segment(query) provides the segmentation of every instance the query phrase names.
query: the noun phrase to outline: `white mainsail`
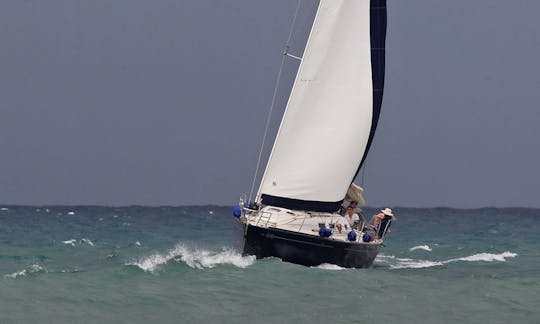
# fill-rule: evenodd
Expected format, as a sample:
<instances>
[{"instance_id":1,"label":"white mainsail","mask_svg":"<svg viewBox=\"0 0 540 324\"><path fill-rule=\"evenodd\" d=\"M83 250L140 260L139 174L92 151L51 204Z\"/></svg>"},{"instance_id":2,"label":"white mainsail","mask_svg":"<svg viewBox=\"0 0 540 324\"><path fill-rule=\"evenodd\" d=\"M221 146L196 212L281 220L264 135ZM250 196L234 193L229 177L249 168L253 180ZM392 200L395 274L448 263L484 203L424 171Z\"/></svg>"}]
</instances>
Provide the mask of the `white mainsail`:
<instances>
[{"instance_id":1,"label":"white mainsail","mask_svg":"<svg viewBox=\"0 0 540 324\"><path fill-rule=\"evenodd\" d=\"M367 148L373 121L373 101L372 52L370 34L370 0L321 0L302 60L259 190L257 199L264 204L271 200L282 199L302 202L329 203L339 202L343 199L355 175Z\"/></svg>"}]
</instances>

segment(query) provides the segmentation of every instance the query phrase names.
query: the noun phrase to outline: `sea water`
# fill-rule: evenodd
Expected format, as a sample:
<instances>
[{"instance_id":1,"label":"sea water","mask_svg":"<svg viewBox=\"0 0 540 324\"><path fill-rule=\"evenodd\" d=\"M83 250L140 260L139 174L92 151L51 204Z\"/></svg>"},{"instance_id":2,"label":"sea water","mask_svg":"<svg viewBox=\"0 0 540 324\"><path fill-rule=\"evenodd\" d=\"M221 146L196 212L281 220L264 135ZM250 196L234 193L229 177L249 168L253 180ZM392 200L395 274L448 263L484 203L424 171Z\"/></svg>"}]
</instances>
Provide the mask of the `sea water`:
<instances>
[{"instance_id":1,"label":"sea water","mask_svg":"<svg viewBox=\"0 0 540 324\"><path fill-rule=\"evenodd\" d=\"M540 242L540 210L518 208L461 210L441 208L431 209L394 208L397 219L392 225L383 249L370 269L345 269L328 263L312 268L283 262L275 258L259 260L238 253L240 238L237 223L228 207L134 207L116 208L94 207L40 207L0 206L0 322L62 323L133 322L178 323L206 322L223 323L300 323L317 322L360 323L377 321L408 323L540 323ZM368 218L379 209L364 209L364 217Z\"/></svg>"}]
</instances>

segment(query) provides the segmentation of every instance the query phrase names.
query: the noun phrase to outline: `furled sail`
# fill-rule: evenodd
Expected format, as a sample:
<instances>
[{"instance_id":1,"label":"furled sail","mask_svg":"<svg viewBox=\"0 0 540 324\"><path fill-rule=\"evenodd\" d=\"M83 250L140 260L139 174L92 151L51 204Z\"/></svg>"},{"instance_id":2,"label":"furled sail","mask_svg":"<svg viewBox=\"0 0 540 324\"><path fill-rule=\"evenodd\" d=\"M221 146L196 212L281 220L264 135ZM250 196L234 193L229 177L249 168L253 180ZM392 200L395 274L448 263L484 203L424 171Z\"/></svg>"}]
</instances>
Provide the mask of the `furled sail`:
<instances>
[{"instance_id":1,"label":"furled sail","mask_svg":"<svg viewBox=\"0 0 540 324\"><path fill-rule=\"evenodd\" d=\"M345 198L351 201L356 201L359 205L364 206L366 205L366 202L363 196L363 188L362 188L353 182L348 189Z\"/></svg>"},{"instance_id":2,"label":"furled sail","mask_svg":"<svg viewBox=\"0 0 540 324\"><path fill-rule=\"evenodd\" d=\"M302 60L259 190L258 199L263 204L293 209L333 212L337 210L364 159L374 134L380 110L384 69L384 42L386 27L386 0L321 0Z\"/></svg>"}]
</instances>

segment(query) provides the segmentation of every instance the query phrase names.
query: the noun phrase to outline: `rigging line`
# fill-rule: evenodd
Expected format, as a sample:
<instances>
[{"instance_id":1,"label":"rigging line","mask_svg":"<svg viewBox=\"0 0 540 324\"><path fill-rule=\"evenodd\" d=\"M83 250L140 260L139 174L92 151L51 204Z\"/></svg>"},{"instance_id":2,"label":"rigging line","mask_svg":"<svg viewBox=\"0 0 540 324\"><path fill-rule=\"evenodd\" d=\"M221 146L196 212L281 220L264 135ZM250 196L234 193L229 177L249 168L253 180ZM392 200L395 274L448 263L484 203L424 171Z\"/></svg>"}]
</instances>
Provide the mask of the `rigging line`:
<instances>
[{"instance_id":1,"label":"rigging line","mask_svg":"<svg viewBox=\"0 0 540 324\"><path fill-rule=\"evenodd\" d=\"M257 177L259 170L263 150L269 128L271 117L275 104L283 70L285 62L287 55L284 54L281 62L277 78L269 111L267 118L265 129L259 153L256 167L252 182L250 191L249 200L252 201L253 199L253 193ZM292 23L287 40L285 45L287 49L290 44L295 27L300 8L301 6L302 0L298 0L297 6L293 18Z\"/></svg>"},{"instance_id":2,"label":"rigging line","mask_svg":"<svg viewBox=\"0 0 540 324\"><path fill-rule=\"evenodd\" d=\"M368 162L364 161L364 165L362 167L362 172L361 183L361 187L364 188L365 176L366 169L367 167L367 163Z\"/></svg>"}]
</instances>

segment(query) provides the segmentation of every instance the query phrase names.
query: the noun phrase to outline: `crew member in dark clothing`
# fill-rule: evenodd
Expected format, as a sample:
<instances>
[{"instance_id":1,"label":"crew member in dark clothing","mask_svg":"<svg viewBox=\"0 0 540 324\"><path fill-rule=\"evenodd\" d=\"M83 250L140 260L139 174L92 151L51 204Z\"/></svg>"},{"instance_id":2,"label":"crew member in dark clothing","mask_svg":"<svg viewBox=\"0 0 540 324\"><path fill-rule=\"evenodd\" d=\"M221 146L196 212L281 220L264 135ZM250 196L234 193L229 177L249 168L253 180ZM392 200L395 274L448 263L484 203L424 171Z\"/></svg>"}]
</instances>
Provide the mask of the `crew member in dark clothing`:
<instances>
[{"instance_id":1,"label":"crew member in dark clothing","mask_svg":"<svg viewBox=\"0 0 540 324\"><path fill-rule=\"evenodd\" d=\"M374 225L377 232L377 237L382 238L386 231L387 231L391 224L391 222L394 218L394 216L391 209L390 208L386 208L383 210L381 210L381 213L377 214L374 219Z\"/></svg>"}]
</instances>

